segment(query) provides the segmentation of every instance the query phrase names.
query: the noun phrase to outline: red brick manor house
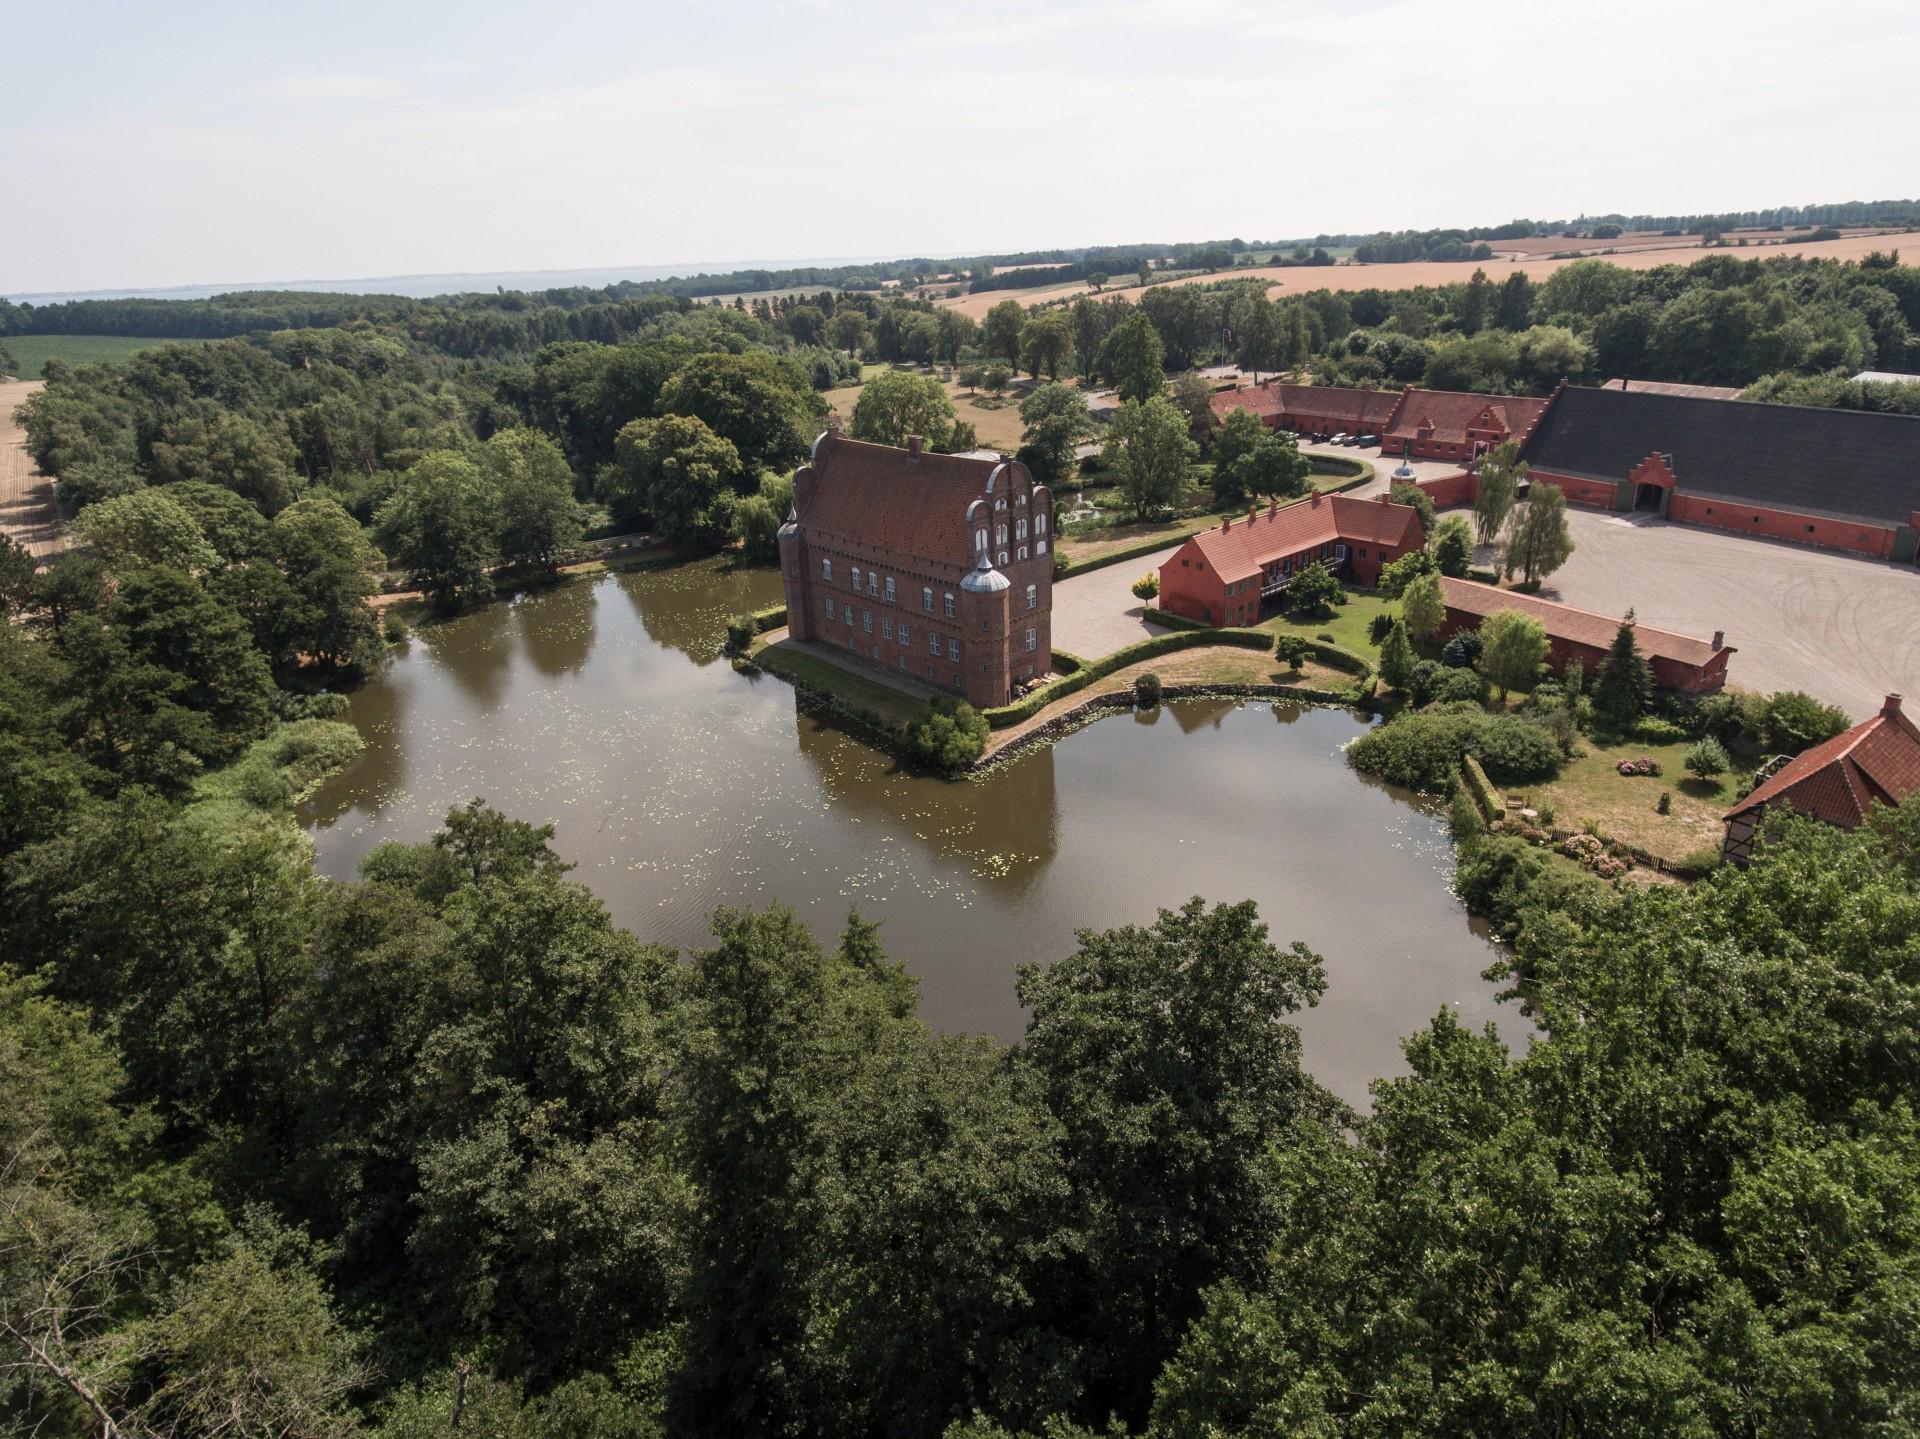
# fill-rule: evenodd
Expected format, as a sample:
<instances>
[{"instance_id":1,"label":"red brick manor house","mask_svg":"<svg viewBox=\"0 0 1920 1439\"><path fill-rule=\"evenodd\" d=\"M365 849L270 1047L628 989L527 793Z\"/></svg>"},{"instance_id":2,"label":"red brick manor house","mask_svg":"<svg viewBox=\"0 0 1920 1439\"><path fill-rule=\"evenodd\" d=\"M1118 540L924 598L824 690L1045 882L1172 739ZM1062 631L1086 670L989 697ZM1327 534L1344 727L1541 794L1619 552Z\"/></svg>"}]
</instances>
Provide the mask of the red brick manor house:
<instances>
[{"instance_id":1,"label":"red brick manor house","mask_svg":"<svg viewBox=\"0 0 1920 1439\"><path fill-rule=\"evenodd\" d=\"M810 462L795 473L793 509L778 536L791 638L840 648L867 667L934 687L981 707L1009 703L1017 686L1046 676L1051 666L1052 505L1050 492L1019 462L946 455L926 451L916 435L904 449L851 440L830 428L815 441Z\"/></svg>"}]
</instances>

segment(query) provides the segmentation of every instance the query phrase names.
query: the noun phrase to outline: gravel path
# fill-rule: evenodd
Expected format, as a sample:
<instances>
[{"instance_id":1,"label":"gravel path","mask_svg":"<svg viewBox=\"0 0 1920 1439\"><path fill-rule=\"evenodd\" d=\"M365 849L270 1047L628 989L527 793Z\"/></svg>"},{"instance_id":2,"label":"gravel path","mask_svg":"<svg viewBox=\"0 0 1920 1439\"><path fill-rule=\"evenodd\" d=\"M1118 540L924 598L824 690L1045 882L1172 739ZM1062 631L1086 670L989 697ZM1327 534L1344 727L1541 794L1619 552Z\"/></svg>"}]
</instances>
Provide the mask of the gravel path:
<instances>
[{"instance_id":1,"label":"gravel path","mask_svg":"<svg viewBox=\"0 0 1920 1439\"><path fill-rule=\"evenodd\" d=\"M40 475L25 447L25 433L12 417L16 407L42 387L42 381L13 381L0 384L0 531L12 537L36 556L50 555L62 548L63 539L51 480Z\"/></svg>"}]
</instances>

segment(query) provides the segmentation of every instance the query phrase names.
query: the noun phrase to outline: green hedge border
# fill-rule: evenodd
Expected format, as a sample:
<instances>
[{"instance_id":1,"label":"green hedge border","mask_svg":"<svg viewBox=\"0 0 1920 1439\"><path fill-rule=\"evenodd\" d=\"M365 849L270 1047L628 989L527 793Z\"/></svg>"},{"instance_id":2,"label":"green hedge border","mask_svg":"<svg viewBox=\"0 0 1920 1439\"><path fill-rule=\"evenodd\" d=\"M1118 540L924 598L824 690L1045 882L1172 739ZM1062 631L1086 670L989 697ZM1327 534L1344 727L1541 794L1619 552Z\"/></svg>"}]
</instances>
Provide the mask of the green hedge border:
<instances>
[{"instance_id":1,"label":"green hedge border","mask_svg":"<svg viewBox=\"0 0 1920 1439\"><path fill-rule=\"evenodd\" d=\"M1211 644L1262 650L1272 649L1273 638L1264 631L1240 629L1202 629L1153 637L1121 648L1029 693L1026 697L1011 704L982 710L991 729L1005 728L1029 719L1051 704L1124 667L1159 655Z\"/></svg>"},{"instance_id":2,"label":"green hedge border","mask_svg":"<svg viewBox=\"0 0 1920 1439\"><path fill-rule=\"evenodd\" d=\"M1056 582L1078 575L1152 554L1164 549L1183 544L1200 530L1176 537L1163 536L1143 541L1103 555L1057 565L1054 578Z\"/></svg>"},{"instance_id":3,"label":"green hedge border","mask_svg":"<svg viewBox=\"0 0 1920 1439\"><path fill-rule=\"evenodd\" d=\"M1480 811L1485 822L1491 824L1505 812L1498 792L1477 760L1471 754L1462 755L1461 772L1466 789Z\"/></svg>"},{"instance_id":4,"label":"green hedge border","mask_svg":"<svg viewBox=\"0 0 1920 1439\"><path fill-rule=\"evenodd\" d=\"M756 626L756 633L763 633L787 625L787 606L783 601L751 612L751 616Z\"/></svg>"},{"instance_id":5,"label":"green hedge border","mask_svg":"<svg viewBox=\"0 0 1920 1439\"><path fill-rule=\"evenodd\" d=\"M1371 676L1373 663L1366 657L1331 643L1301 636L1308 654L1329 667L1358 676ZM1210 629L1202 622L1157 608L1147 608L1142 617L1147 623L1182 632L1198 632Z\"/></svg>"}]
</instances>

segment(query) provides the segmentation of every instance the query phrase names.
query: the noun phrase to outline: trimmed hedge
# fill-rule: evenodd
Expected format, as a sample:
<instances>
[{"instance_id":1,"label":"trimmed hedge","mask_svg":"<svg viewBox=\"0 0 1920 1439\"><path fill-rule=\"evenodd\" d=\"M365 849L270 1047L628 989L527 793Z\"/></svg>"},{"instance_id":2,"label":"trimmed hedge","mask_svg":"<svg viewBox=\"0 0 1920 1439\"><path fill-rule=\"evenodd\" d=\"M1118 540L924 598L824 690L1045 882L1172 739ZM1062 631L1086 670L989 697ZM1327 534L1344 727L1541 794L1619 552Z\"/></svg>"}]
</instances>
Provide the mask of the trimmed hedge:
<instances>
[{"instance_id":1,"label":"trimmed hedge","mask_svg":"<svg viewBox=\"0 0 1920 1439\"><path fill-rule=\"evenodd\" d=\"M1063 675L1073 674L1083 668L1088 662L1082 657L1067 651L1056 649L1052 651L1052 666Z\"/></svg>"},{"instance_id":2,"label":"trimmed hedge","mask_svg":"<svg viewBox=\"0 0 1920 1439\"><path fill-rule=\"evenodd\" d=\"M1038 688L1017 702L983 711L991 728L998 729L1017 724L1040 712L1045 707L1128 665L1169 653L1204 645L1219 644L1266 651L1272 643L1270 636L1258 630L1202 629L1153 637L1111 653L1046 686Z\"/></svg>"},{"instance_id":3,"label":"trimmed hedge","mask_svg":"<svg viewBox=\"0 0 1920 1439\"><path fill-rule=\"evenodd\" d=\"M1147 623L1171 630L1190 631L1211 628L1204 622L1155 607L1146 607L1143 611L1142 619Z\"/></svg>"},{"instance_id":4,"label":"trimmed hedge","mask_svg":"<svg viewBox=\"0 0 1920 1439\"><path fill-rule=\"evenodd\" d=\"M1154 553L1167 548L1183 544L1191 535L1174 537L1163 536L1141 541L1099 556L1056 564L1054 577L1056 581Z\"/></svg>"},{"instance_id":5,"label":"trimmed hedge","mask_svg":"<svg viewBox=\"0 0 1920 1439\"><path fill-rule=\"evenodd\" d=\"M756 628L756 633L763 633L784 626L787 622L787 605L782 602L751 612Z\"/></svg>"},{"instance_id":6,"label":"trimmed hedge","mask_svg":"<svg viewBox=\"0 0 1920 1439\"><path fill-rule=\"evenodd\" d=\"M1461 769L1464 786L1484 818L1489 824L1505 811L1499 795L1477 760L1470 754L1462 757Z\"/></svg>"},{"instance_id":7,"label":"trimmed hedge","mask_svg":"<svg viewBox=\"0 0 1920 1439\"><path fill-rule=\"evenodd\" d=\"M1331 668L1363 678L1372 675L1372 662L1365 657L1332 643L1301 636L1306 654ZM1203 622L1150 606L1142 614L1147 623L1174 631L1195 632L1211 629Z\"/></svg>"}]
</instances>

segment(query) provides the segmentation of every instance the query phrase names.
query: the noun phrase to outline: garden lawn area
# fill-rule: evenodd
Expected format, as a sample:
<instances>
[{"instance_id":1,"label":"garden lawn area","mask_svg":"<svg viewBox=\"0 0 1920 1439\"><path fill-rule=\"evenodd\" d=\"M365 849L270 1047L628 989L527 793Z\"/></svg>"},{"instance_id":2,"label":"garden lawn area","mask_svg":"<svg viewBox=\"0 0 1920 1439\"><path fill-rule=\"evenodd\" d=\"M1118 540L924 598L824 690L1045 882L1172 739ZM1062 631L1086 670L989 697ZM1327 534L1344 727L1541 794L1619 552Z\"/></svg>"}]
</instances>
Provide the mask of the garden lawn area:
<instances>
[{"instance_id":1,"label":"garden lawn area","mask_svg":"<svg viewBox=\"0 0 1920 1439\"><path fill-rule=\"evenodd\" d=\"M1372 620L1378 613L1398 613L1397 604L1380 596L1350 592L1348 604L1336 608L1332 617L1324 621L1296 621L1283 614L1262 621L1258 627L1276 635L1295 634L1311 639L1330 633L1335 643L1377 665L1379 652L1368 636Z\"/></svg>"},{"instance_id":2,"label":"garden lawn area","mask_svg":"<svg viewBox=\"0 0 1920 1439\"><path fill-rule=\"evenodd\" d=\"M164 338L84 335L19 335L5 338L5 347L14 356L20 379L44 379L44 365L50 359L57 358L71 365L118 362L143 350L169 343L203 343L198 340L172 340Z\"/></svg>"},{"instance_id":3,"label":"garden lawn area","mask_svg":"<svg viewBox=\"0 0 1920 1439\"><path fill-rule=\"evenodd\" d=\"M1582 738L1585 753L1569 761L1558 778L1547 784L1502 792L1524 794L1530 808L1552 808L1557 828L1578 831L1590 819L1604 835L1674 862L1700 848L1718 848L1722 839L1721 815L1738 800L1737 774L1730 773L1705 782L1687 773L1682 762L1691 741L1657 745L1634 743L1602 746ZM1650 756L1662 765L1661 776L1621 776L1615 768L1619 760ZM1657 801L1663 791L1671 794L1671 814L1657 814Z\"/></svg>"},{"instance_id":4,"label":"garden lawn area","mask_svg":"<svg viewBox=\"0 0 1920 1439\"><path fill-rule=\"evenodd\" d=\"M1122 524L1090 530L1083 533L1061 535L1055 548L1067 561L1077 563L1122 550L1148 545L1153 548L1176 545L1192 535L1217 526L1223 516L1216 513L1159 522ZM1236 509L1236 515L1244 512Z\"/></svg>"},{"instance_id":5,"label":"garden lawn area","mask_svg":"<svg viewBox=\"0 0 1920 1439\"><path fill-rule=\"evenodd\" d=\"M865 711L892 728L902 726L920 710L922 700L816 654L787 639L787 631L783 628L762 635L749 652L750 657L770 672L829 695L853 709Z\"/></svg>"}]
</instances>

